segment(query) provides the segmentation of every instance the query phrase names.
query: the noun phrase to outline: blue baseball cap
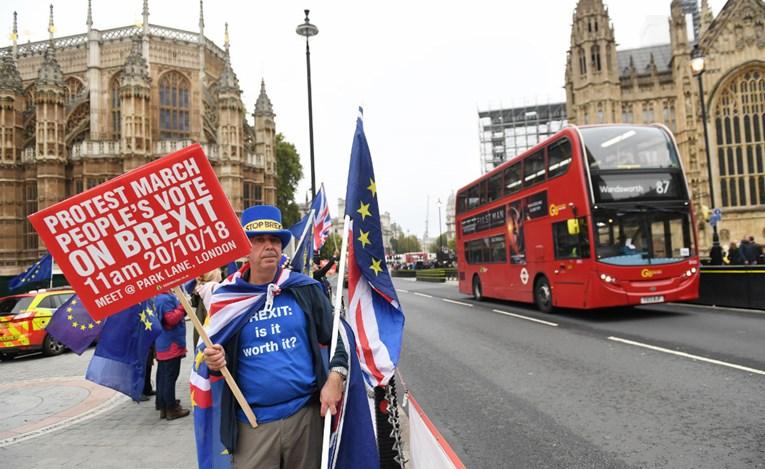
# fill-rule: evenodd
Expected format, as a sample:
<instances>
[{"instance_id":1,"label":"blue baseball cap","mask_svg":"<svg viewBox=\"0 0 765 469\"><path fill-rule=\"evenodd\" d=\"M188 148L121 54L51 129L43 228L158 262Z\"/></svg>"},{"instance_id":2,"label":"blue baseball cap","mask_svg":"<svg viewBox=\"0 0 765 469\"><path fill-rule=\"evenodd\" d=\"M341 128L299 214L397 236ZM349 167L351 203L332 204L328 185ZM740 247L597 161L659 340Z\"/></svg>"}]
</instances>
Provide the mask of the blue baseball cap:
<instances>
[{"instance_id":1,"label":"blue baseball cap","mask_svg":"<svg viewBox=\"0 0 765 469\"><path fill-rule=\"evenodd\" d=\"M261 235L273 235L278 237L282 243L282 248L286 247L293 236L289 230L283 229L281 221L282 219L280 210L277 207L269 205L257 205L248 208L241 214L241 224L247 236L250 237Z\"/></svg>"}]
</instances>

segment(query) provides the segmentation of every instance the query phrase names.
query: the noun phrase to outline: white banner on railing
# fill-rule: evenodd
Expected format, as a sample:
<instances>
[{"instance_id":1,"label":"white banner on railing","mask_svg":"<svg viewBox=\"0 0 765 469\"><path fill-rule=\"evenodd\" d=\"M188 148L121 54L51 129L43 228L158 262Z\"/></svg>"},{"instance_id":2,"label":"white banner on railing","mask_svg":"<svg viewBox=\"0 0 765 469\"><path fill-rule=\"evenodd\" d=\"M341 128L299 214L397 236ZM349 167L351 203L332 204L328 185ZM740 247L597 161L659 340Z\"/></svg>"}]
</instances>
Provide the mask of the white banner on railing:
<instances>
[{"instance_id":1,"label":"white banner on railing","mask_svg":"<svg viewBox=\"0 0 765 469\"><path fill-rule=\"evenodd\" d=\"M465 469L465 465L460 460L440 433L435 427L411 394L408 393L408 409L410 440L410 467L414 469Z\"/></svg>"}]
</instances>

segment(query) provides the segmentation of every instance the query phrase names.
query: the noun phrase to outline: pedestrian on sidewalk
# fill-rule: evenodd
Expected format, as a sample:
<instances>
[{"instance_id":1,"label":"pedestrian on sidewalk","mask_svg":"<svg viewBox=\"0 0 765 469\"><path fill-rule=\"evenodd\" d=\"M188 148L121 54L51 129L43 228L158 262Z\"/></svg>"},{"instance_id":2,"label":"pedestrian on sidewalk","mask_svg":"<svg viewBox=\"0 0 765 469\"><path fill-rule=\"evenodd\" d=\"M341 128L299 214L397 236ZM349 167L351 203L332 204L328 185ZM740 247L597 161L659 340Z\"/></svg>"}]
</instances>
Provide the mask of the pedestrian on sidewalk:
<instances>
[{"instance_id":1,"label":"pedestrian on sidewalk","mask_svg":"<svg viewBox=\"0 0 765 469\"><path fill-rule=\"evenodd\" d=\"M161 293L154 298L155 310L162 324L162 332L155 342L157 364L157 384L156 405L162 419L171 420L189 415L190 411L182 407L176 398L175 389L180 370L181 359L186 355L186 343L185 310L175 296L169 293Z\"/></svg>"},{"instance_id":2,"label":"pedestrian on sidewalk","mask_svg":"<svg viewBox=\"0 0 765 469\"><path fill-rule=\"evenodd\" d=\"M204 353L207 366L214 374L226 365L239 385L258 421L258 428L251 428L228 387L223 388L220 405L221 420L220 425L221 441L233 457L233 468L269 467L274 468L316 469L320 467L322 439L322 417L328 412L334 415L341 400L349 359L340 340L327 370L321 356L321 347L330 344L332 329L331 306L319 283L301 273L283 270L279 264L283 248L290 242L291 232L282 228L280 211L277 207L262 205L245 209L240 220L251 243L248 265L221 284L213 293L211 314L230 314L235 306L232 302L230 292L236 292L239 303L252 310L245 312L250 318L224 343L205 348ZM251 307L256 296L258 308Z\"/></svg>"}]
</instances>

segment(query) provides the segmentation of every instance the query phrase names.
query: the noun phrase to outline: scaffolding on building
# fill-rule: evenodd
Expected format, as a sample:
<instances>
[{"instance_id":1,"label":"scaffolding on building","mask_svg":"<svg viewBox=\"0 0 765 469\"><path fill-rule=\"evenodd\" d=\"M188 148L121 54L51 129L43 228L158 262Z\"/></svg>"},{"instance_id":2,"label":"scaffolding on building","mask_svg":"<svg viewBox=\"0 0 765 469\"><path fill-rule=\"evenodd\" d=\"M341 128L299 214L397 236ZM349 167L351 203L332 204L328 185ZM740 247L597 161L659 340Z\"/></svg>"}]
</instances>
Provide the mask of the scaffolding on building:
<instances>
[{"instance_id":1,"label":"scaffolding on building","mask_svg":"<svg viewBox=\"0 0 765 469\"><path fill-rule=\"evenodd\" d=\"M481 159L482 173L486 173L504 162L509 160L559 131L567 124L565 101L560 103L540 104L504 109L479 110L479 137L481 149Z\"/></svg>"}]
</instances>

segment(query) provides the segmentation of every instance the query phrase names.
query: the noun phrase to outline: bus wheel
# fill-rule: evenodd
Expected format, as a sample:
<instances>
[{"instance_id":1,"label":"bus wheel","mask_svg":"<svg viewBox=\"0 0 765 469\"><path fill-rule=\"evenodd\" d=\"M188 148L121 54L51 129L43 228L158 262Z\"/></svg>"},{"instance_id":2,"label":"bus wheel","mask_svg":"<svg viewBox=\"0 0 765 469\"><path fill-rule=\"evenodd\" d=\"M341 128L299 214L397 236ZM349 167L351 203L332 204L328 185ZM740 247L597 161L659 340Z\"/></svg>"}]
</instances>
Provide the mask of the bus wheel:
<instances>
[{"instance_id":1,"label":"bus wheel","mask_svg":"<svg viewBox=\"0 0 765 469\"><path fill-rule=\"evenodd\" d=\"M478 301L482 301L483 299L482 289L480 280L478 276L477 275L473 277L472 288L472 290L474 298Z\"/></svg>"},{"instance_id":2,"label":"bus wheel","mask_svg":"<svg viewBox=\"0 0 765 469\"><path fill-rule=\"evenodd\" d=\"M534 295L535 304L540 311L544 313L549 313L553 310L552 301L552 291L549 282L546 277L542 276L535 282Z\"/></svg>"}]
</instances>

